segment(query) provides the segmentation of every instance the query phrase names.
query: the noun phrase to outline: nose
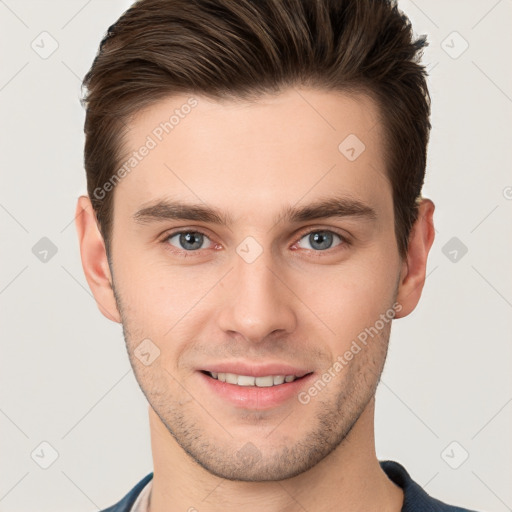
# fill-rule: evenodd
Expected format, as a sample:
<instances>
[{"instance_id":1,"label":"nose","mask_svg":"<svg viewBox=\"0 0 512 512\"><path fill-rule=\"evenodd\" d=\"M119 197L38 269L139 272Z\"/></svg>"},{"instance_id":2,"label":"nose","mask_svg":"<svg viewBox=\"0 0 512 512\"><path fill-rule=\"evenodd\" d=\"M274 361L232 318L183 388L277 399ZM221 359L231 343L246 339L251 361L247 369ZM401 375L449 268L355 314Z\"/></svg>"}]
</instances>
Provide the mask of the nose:
<instances>
[{"instance_id":1,"label":"nose","mask_svg":"<svg viewBox=\"0 0 512 512\"><path fill-rule=\"evenodd\" d=\"M222 282L222 288L224 295L221 302L222 306L218 316L218 325L226 334L233 337L240 336L252 343L260 343L272 336L288 334L295 330L297 322L297 317L295 312L296 298L286 281L285 276L280 273L277 265L273 264L271 255L269 250L265 250L255 261L249 263L235 253L233 268Z\"/></svg>"}]
</instances>

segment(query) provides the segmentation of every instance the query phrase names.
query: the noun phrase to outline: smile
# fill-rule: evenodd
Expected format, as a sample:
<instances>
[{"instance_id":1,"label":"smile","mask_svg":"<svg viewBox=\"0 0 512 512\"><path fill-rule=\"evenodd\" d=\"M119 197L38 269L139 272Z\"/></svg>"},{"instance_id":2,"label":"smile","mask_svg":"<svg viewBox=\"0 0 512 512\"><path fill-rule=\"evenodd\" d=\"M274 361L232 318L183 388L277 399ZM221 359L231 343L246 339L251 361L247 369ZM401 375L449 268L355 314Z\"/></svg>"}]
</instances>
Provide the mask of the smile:
<instances>
[{"instance_id":1,"label":"smile","mask_svg":"<svg viewBox=\"0 0 512 512\"><path fill-rule=\"evenodd\" d=\"M255 376L239 375L231 373L215 372L205 372L211 377L222 382L243 386L270 387L292 382L295 380L301 378L294 375L272 375L253 377Z\"/></svg>"}]
</instances>

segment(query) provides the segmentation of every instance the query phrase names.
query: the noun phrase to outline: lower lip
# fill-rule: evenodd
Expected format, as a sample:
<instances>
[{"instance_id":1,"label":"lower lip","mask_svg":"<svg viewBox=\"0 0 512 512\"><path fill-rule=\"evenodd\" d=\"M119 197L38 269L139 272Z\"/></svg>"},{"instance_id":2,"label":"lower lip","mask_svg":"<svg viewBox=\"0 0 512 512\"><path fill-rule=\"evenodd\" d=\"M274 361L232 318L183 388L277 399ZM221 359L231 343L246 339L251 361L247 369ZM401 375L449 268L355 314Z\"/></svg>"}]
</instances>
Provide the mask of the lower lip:
<instances>
[{"instance_id":1,"label":"lower lip","mask_svg":"<svg viewBox=\"0 0 512 512\"><path fill-rule=\"evenodd\" d=\"M245 386L241 386L220 381L209 376L201 372L198 372L207 387L223 399L238 407L248 409L263 410L272 408L278 406L291 399L297 396L301 389L308 385L314 375L313 373L291 382L269 387Z\"/></svg>"}]
</instances>

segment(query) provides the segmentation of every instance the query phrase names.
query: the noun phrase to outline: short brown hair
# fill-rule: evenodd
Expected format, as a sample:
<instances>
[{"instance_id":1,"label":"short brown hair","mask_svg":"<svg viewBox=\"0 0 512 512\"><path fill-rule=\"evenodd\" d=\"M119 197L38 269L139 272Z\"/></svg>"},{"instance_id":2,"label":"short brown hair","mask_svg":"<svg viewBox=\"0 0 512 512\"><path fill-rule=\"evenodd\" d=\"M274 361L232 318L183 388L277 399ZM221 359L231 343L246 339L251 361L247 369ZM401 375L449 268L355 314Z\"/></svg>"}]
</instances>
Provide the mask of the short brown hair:
<instances>
[{"instance_id":1,"label":"short brown hair","mask_svg":"<svg viewBox=\"0 0 512 512\"><path fill-rule=\"evenodd\" d=\"M112 232L113 191L98 198L94 192L111 178L120 164L126 125L132 115L158 101L177 93L190 93L215 98L255 98L266 93L277 93L287 87L303 85L328 90L366 93L376 101L384 128L386 147L386 166L393 193L395 232L400 256L405 258L411 228L418 215L417 201L421 196L426 164L426 152L430 129L430 101L424 67L419 63L426 37L414 39L410 22L391 0L138 0L107 31L92 65L83 82L88 94L81 100L86 107L84 160L89 195L108 251Z\"/></svg>"}]
</instances>

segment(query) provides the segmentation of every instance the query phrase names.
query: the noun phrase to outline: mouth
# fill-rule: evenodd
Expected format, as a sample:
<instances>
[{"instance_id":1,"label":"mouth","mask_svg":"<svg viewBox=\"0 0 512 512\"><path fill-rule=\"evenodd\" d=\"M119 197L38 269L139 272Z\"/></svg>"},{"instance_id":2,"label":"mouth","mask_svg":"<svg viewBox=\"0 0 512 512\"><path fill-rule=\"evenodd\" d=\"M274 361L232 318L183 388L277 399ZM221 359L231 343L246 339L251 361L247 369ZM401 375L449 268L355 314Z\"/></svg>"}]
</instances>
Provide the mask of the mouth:
<instances>
[{"instance_id":1,"label":"mouth","mask_svg":"<svg viewBox=\"0 0 512 512\"><path fill-rule=\"evenodd\" d=\"M282 406L291 406L301 390L309 386L317 374L305 365L295 365L279 361L253 362L240 360L236 361L228 361L212 362L209 366L198 368L197 374L200 378L198 382L206 394L222 407L226 404L247 410L268 410Z\"/></svg>"},{"instance_id":2,"label":"mouth","mask_svg":"<svg viewBox=\"0 0 512 512\"><path fill-rule=\"evenodd\" d=\"M224 372L217 372L202 370L201 372L209 377L218 381L243 387L251 387L266 388L279 386L299 380L311 375L311 372L300 375L288 374L290 375L270 375L258 376L242 375Z\"/></svg>"}]
</instances>

